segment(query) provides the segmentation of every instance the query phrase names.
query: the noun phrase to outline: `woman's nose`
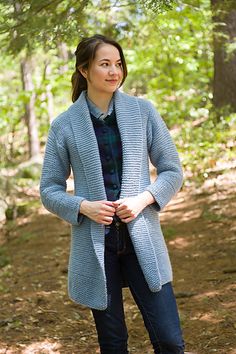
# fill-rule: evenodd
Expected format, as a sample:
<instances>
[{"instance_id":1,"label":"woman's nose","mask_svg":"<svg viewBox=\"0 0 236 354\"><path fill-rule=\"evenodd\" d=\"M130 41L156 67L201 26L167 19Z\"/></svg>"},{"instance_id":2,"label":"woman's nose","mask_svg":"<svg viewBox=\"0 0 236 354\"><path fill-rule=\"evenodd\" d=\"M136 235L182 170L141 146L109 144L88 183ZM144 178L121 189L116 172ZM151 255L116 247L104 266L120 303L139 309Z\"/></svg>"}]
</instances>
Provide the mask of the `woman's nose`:
<instances>
[{"instance_id":1,"label":"woman's nose","mask_svg":"<svg viewBox=\"0 0 236 354\"><path fill-rule=\"evenodd\" d=\"M118 70L119 69L115 66L111 66L109 70L109 74L112 75L117 74Z\"/></svg>"}]
</instances>

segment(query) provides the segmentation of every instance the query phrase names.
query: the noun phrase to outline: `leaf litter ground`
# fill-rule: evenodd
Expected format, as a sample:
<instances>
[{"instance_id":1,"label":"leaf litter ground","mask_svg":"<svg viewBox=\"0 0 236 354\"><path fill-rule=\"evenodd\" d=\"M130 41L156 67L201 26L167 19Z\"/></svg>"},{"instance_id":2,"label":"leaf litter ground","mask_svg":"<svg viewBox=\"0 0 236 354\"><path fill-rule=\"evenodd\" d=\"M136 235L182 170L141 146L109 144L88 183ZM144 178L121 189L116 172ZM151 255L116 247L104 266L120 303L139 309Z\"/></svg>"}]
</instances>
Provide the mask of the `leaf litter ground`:
<instances>
[{"instance_id":1,"label":"leaf litter ground","mask_svg":"<svg viewBox=\"0 0 236 354\"><path fill-rule=\"evenodd\" d=\"M207 181L201 188L184 188L166 208L161 215L162 224L174 271L174 286L180 313L186 344L186 351L197 354L223 353L236 354L236 199L235 170ZM0 354L20 353L25 354L38 353L99 354L94 324L89 310L72 302L67 296L67 266L70 237L70 228L66 223L49 214L41 207L31 209L27 215L19 217L16 221L3 225L0 256L2 261L0 271ZM139 312L128 289L124 289L124 296L127 325L129 332L129 346L131 354L151 354L152 350ZM37 193L32 198L38 198Z\"/></svg>"}]
</instances>

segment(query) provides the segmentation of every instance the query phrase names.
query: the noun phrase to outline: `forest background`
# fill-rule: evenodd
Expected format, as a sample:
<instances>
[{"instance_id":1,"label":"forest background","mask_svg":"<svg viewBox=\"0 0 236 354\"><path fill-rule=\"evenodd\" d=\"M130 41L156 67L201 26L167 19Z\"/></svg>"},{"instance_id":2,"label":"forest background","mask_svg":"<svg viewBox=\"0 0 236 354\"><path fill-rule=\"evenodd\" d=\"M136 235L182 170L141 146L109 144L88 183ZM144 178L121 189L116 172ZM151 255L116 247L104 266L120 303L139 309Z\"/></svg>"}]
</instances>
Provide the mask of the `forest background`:
<instances>
[{"instance_id":1,"label":"forest background","mask_svg":"<svg viewBox=\"0 0 236 354\"><path fill-rule=\"evenodd\" d=\"M128 66L128 76L122 89L127 93L144 97L152 101L162 116L170 130L179 151L185 175L184 188L198 190L204 185L212 186L211 181L228 174L235 176L236 116L236 0L162 0L158 1L72 0L0 0L0 22L1 56L0 77L0 221L2 221L0 242L3 246L0 251L0 293L8 294L1 276L8 274L11 261L7 253L10 246L8 241L16 237L16 228L21 217L33 213L40 205L38 187L44 149L50 122L71 104L71 77L74 70L74 51L80 39L97 33L108 35L120 42L124 50ZM19 322L3 320L2 325L14 328L20 327ZM24 242L31 238L28 233L24 238ZM222 220L216 216L214 222Z\"/></svg>"},{"instance_id":2,"label":"forest background","mask_svg":"<svg viewBox=\"0 0 236 354\"><path fill-rule=\"evenodd\" d=\"M227 163L233 161L235 144L236 76L236 29L235 0L201 0L173 1L169 0L155 1L73 1L43 0L19 1L0 1L1 66L0 71L1 82L0 111L0 168L16 167L23 162L39 156L45 143L50 122L60 113L68 107L71 101L71 85L70 81L74 68L74 53L77 43L82 37L91 35L97 32L116 38L123 46L128 64L129 74L123 88L125 92L146 97L151 99L171 130L181 156L187 183L192 179L201 181L208 178L209 174L219 168L227 168ZM25 173L32 177L36 170L30 167ZM8 174L7 170L3 170L3 175Z\"/></svg>"}]
</instances>

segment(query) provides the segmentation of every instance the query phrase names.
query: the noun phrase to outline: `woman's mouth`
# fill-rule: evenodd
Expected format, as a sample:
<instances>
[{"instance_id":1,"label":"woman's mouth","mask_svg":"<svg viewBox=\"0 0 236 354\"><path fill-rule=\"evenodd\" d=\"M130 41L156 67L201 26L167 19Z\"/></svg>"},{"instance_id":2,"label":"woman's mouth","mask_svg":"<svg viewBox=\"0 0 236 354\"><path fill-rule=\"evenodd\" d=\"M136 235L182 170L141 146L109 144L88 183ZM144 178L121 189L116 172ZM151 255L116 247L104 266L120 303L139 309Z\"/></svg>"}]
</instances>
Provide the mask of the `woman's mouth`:
<instances>
[{"instance_id":1,"label":"woman's mouth","mask_svg":"<svg viewBox=\"0 0 236 354\"><path fill-rule=\"evenodd\" d=\"M107 82L114 85L118 83L118 80L106 80Z\"/></svg>"}]
</instances>

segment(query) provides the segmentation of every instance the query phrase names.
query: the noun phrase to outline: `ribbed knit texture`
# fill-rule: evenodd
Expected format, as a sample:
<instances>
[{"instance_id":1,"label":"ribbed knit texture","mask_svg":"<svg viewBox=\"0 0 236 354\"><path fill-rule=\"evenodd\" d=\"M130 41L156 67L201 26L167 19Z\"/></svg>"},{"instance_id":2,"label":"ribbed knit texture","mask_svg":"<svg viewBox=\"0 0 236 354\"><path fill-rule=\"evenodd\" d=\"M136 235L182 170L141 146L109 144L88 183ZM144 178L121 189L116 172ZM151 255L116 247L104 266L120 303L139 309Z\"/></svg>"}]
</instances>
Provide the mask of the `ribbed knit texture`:
<instances>
[{"instance_id":1,"label":"ribbed knit texture","mask_svg":"<svg viewBox=\"0 0 236 354\"><path fill-rule=\"evenodd\" d=\"M75 302L101 310L107 308L107 298L106 279L104 267L104 226L92 221L86 217L77 218L80 208L80 203L84 198L91 201L106 199L102 170L97 141L85 97L84 91L75 103L66 111L53 121L49 133L42 172L40 188L42 202L46 208L68 222L72 225L72 233L69 266L69 295ZM151 103L145 100L116 91L114 95L117 122L121 136L123 157L121 194L121 198L137 195L145 190L150 191L162 210L182 185L182 171L177 151L167 128L165 124ZM172 280L172 272L169 257L159 221L157 207L153 204L144 209L137 218L128 224L129 231L138 259L146 280L151 291L159 291L162 285ZM74 196L66 193L66 180L69 176L72 167L74 178ZM150 180L148 156L157 169L158 176L155 182L151 184Z\"/></svg>"}]
</instances>

